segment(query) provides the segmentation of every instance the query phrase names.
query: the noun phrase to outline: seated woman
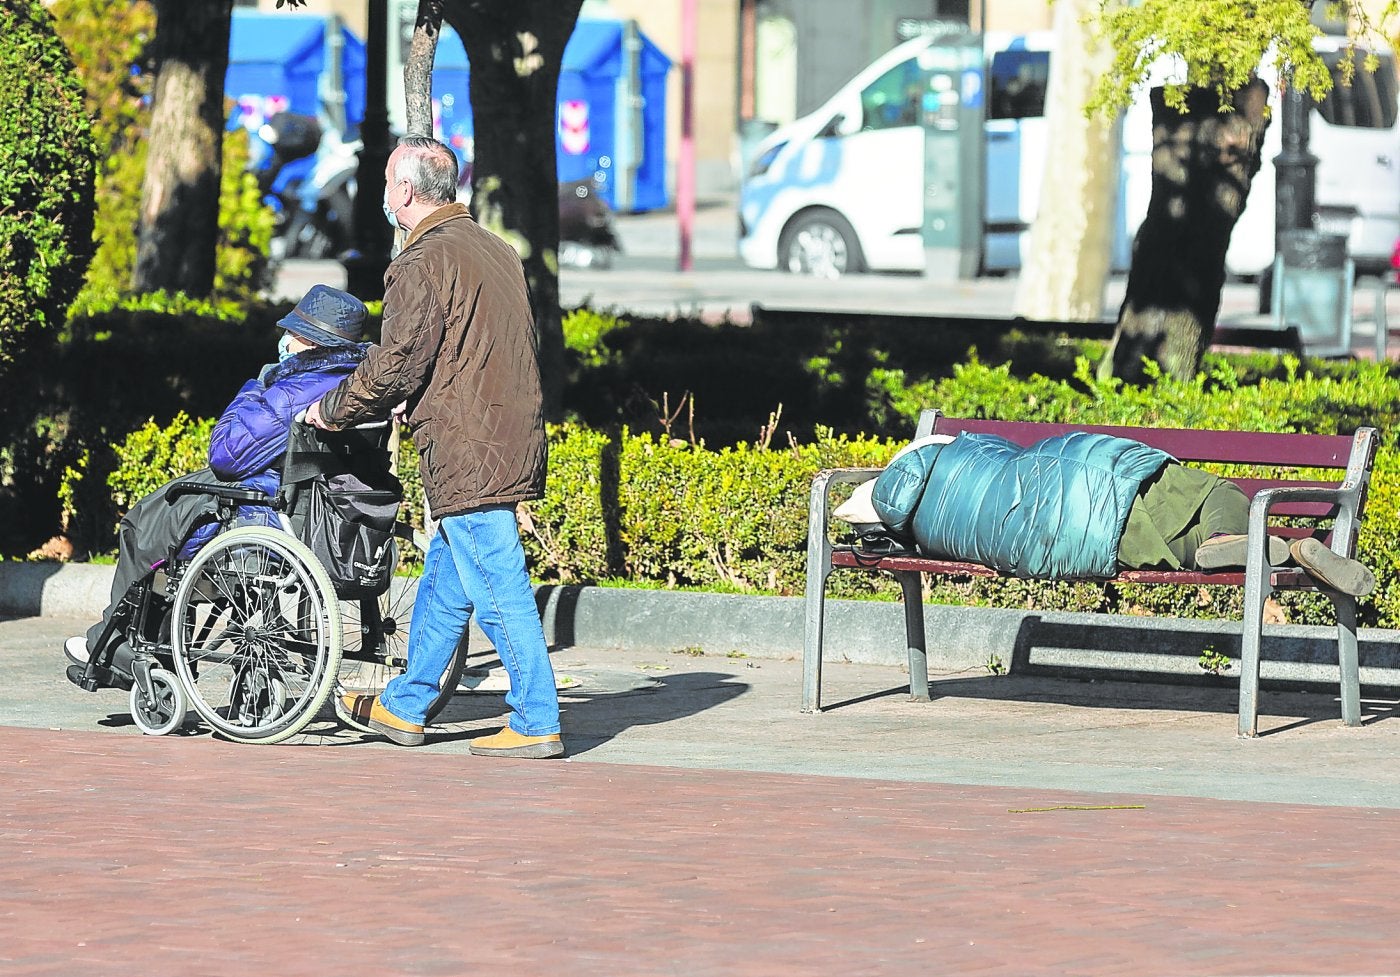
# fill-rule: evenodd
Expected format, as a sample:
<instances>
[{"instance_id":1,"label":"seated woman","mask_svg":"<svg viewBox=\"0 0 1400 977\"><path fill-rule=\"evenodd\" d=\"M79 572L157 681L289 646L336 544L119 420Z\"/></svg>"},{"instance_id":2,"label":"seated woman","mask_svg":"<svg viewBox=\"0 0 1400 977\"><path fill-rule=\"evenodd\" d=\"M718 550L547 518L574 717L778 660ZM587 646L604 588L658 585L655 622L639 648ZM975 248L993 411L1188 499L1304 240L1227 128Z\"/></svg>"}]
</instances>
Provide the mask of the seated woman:
<instances>
[{"instance_id":1,"label":"seated woman","mask_svg":"<svg viewBox=\"0 0 1400 977\"><path fill-rule=\"evenodd\" d=\"M1023 447L995 435L969 434L925 438L900 452L870 488L874 516L895 535L914 541L920 553L934 558L973 562L1027 579L1108 579L1122 569L1217 570L1245 566L1249 500L1234 483L1204 471L1186 467L1164 452L1132 440L1074 431ZM1335 554L1317 539L1288 540L1270 535L1266 552L1271 567L1293 560L1325 587L1357 597L1374 589L1374 575L1359 562Z\"/></svg>"},{"instance_id":2,"label":"seated woman","mask_svg":"<svg viewBox=\"0 0 1400 977\"><path fill-rule=\"evenodd\" d=\"M278 362L263 367L258 376L247 382L219 418L211 435L208 467L173 480L136 503L120 522L118 560L108 605L99 621L86 634L67 638L63 652L74 665L85 666L119 604L133 584L172 557L188 560L216 533L217 500L206 494L187 494L172 500L166 497L172 486L186 482L229 484L275 494L280 485L280 468L294 417L331 390L361 362L369 345L359 342L366 317L365 305L349 293L326 285L314 285L279 325L284 331L278 345ZM275 516L267 507L243 506L238 513L243 524L276 525ZM121 641L112 663L119 674L127 675L132 654L119 633L110 640ZM195 533L180 546L195 526Z\"/></svg>"}]
</instances>

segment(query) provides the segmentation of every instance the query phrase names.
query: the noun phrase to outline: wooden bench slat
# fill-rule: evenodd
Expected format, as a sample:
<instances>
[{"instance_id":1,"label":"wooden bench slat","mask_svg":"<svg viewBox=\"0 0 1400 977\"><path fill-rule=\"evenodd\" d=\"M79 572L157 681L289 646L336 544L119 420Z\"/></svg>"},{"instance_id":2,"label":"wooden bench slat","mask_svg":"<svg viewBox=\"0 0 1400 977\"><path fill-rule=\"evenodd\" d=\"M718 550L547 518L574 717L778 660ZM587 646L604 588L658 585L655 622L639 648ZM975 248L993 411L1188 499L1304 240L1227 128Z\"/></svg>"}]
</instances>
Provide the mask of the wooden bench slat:
<instances>
[{"instance_id":1,"label":"wooden bench slat","mask_svg":"<svg viewBox=\"0 0 1400 977\"><path fill-rule=\"evenodd\" d=\"M1347 435L1282 434L1265 432L1207 431L1184 429L1002 421L939 416L934 425L935 434L986 433L998 435L1019 444L1028 445L1048 437L1071 432L1101 433L1136 440L1164 451L1183 461L1278 465L1284 460L1298 467L1345 468L1350 457L1352 438Z\"/></svg>"},{"instance_id":2,"label":"wooden bench slat","mask_svg":"<svg viewBox=\"0 0 1400 977\"><path fill-rule=\"evenodd\" d=\"M979 564L956 561L946 561L914 556L877 556L852 549L839 549L832 552L832 567L927 573L945 576L1013 577ZM1123 570L1115 578L1084 581L1094 583L1123 583L1243 586L1245 573L1241 569L1226 572L1208 573L1191 571L1149 570ZM1271 575L1272 584L1279 589L1316 589L1305 571L1293 568L1275 568Z\"/></svg>"}]
</instances>

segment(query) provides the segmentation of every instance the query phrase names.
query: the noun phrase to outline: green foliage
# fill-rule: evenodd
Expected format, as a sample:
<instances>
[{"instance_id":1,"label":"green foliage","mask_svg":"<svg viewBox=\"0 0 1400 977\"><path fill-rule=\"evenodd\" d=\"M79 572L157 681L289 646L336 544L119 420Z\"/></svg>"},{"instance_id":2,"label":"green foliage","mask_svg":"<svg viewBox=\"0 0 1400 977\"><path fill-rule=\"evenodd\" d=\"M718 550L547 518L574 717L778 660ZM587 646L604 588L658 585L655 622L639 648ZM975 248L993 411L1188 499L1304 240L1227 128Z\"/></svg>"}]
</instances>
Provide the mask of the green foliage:
<instances>
[{"instance_id":1,"label":"green foliage","mask_svg":"<svg viewBox=\"0 0 1400 977\"><path fill-rule=\"evenodd\" d=\"M91 124L83 108L82 89L66 50L55 33L52 19L38 0L15 0L0 5L0 161L0 285L0 369L4 367L41 332L56 333L63 323L63 313L80 286L91 252L93 195L96 155Z\"/></svg>"},{"instance_id":2,"label":"green foliage","mask_svg":"<svg viewBox=\"0 0 1400 977\"><path fill-rule=\"evenodd\" d=\"M819 428L810 441L771 448L748 442L719 447L620 428L607 432L570 423L550 428L550 468L545 498L521 506L522 538L534 577L546 582L585 583L624 580L681 589L796 595L804 586L807 507L812 477L824 467L880 468L912 430L912 421L897 440L850 436ZM1277 374L1244 386L1223 359L1212 360L1212 372L1184 383L1160 376L1150 388L1126 387L1117 381L1097 382L1086 358L1073 379L1013 378L1005 365L988 366L973 359L942 379L925 382L922 406L937 405L950 413L1016 420L1073 420L1086 423L1345 432L1364 422L1391 433L1400 429L1400 380L1383 364L1282 363ZM1240 588L1159 587L987 578L928 578L925 591L931 601L977 606L1214 618L1241 614ZM1400 557L1392 543L1400 534L1400 451L1392 435L1379 454L1359 543L1359 556L1377 572L1378 590L1360 604L1362 624L1400 627ZM203 464L208 430L179 419L162 433L147 425L119 448L109 491L125 504L186 465ZM422 487L412 442L403 440L399 470L406 494L405 519L422 525ZM894 597L896 586L880 575L837 573L831 578L835 594ZM1333 623L1331 607L1316 595L1284 594L1280 604L1294 623Z\"/></svg>"},{"instance_id":3,"label":"green foliage","mask_svg":"<svg viewBox=\"0 0 1400 977\"><path fill-rule=\"evenodd\" d=\"M99 154L104 158L124 147L137 127L142 113L142 99L149 95L151 73L147 70L150 66L144 63L146 47L154 33L157 18L154 6L145 0L117 2L113 0L56 0L49 8L58 33L68 50L84 84L84 102L93 121L93 131Z\"/></svg>"},{"instance_id":4,"label":"green foliage","mask_svg":"<svg viewBox=\"0 0 1400 977\"><path fill-rule=\"evenodd\" d=\"M609 361L614 355L604 341L609 334L626 327L628 323L611 314L586 308L576 309L566 314L562 321L565 347L582 367L597 367Z\"/></svg>"},{"instance_id":5,"label":"green foliage","mask_svg":"<svg viewBox=\"0 0 1400 977\"><path fill-rule=\"evenodd\" d=\"M106 479L114 503L120 511L129 510L136 502L173 478L199 470L207 465L208 447L214 424L213 418L194 422L181 411L170 424L163 427L150 420L115 448L117 466Z\"/></svg>"},{"instance_id":6,"label":"green foliage","mask_svg":"<svg viewBox=\"0 0 1400 977\"><path fill-rule=\"evenodd\" d=\"M72 54L86 89L86 101L105 160L98 178L94 258L74 311L79 315L114 306L127 296L135 269L140 208L148 146L146 134L150 114L145 101L150 92L152 75L147 66L147 47L154 34L155 8L144 0L60 0L53 8L58 30ZM215 288L215 297L247 301L267 283L270 272L268 256L275 217L262 203L254 176L245 172L248 160L247 133L241 130L224 135Z\"/></svg>"},{"instance_id":7,"label":"green foliage","mask_svg":"<svg viewBox=\"0 0 1400 977\"><path fill-rule=\"evenodd\" d=\"M1202 650L1197 661L1199 667L1208 673L1214 675L1221 675L1231 668L1231 658L1209 647Z\"/></svg>"},{"instance_id":8,"label":"green foliage","mask_svg":"<svg viewBox=\"0 0 1400 977\"><path fill-rule=\"evenodd\" d=\"M1141 0L1132 4L1116 0L1098 0L1098 22L1115 54L1112 65L1099 82L1089 110L1120 111L1131 103L1134 91L1146 83L1152 63L1160 58L1174 58L1181 69L1165 92L1167 104L1182 108L1187 87L1213 88L1220 96L1222 105L1230 104L1230 94L1245 86L1268 54L1281 79L1291 74L1296 85L1319 99L1332 87L1331 75L1311 44L1319 32L1310 19L1311 4L1292 0ZM1400 8L1396 0L1386 0L1373 19L1360 0L1329 4L1329 13L1346 18L1353 26L1353 37L1373 45L1384 42L1386 29ZM1375 70L1376 61L1373 55L1366 61L1366 70ZM1343 60L1344 71L1350 70L1350 60Z\"/></svg>"},{"instance_id":9,"label":"green foliage","mask_svg":"<svg viewBox=\"0 0 1400 977\"><path fill-rule=\"evenodd\" d=\"M840 433L900 436L911 428L934 380L944 378L978 349L989 361L1009 363L1013 374L1040 373L1053 378L1070 378L1078 355L1102 356L1102 345L1047 330L1035 335L1018 328L1000 328L984 319L950 317L933 328L897 316L849 315L816 316L812 321L760 320L750 325L636 317L623 320L581 310L572 313L569 385L564 396L568 415L590 426L681 435L694 440L713 445L733 444L753 437L760 420L781 409L781 441L789 431L798 441L812 440L818 427L828 424Z\"/></svg>"}]
</instances>

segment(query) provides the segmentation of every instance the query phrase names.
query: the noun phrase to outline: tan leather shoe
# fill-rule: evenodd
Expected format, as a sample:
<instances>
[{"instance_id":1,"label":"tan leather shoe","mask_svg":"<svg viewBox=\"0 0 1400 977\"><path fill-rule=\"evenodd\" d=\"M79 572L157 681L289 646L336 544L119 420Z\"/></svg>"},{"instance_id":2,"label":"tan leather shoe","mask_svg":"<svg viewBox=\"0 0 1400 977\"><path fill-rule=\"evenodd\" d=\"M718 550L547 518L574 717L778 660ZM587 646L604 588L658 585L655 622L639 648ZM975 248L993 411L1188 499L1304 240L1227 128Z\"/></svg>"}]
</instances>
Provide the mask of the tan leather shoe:
<instances>
[{"instance_id":1,"label":"tan leather shoe","mask_svg":"<svg viewBox=\"0 0 1400 977\"><path fill-rule=\"evenodd\" d=\"M1292 542L1291 551L1296 562L1317 582L1323 586L1351 596L1360 597L1368 595L1374 589L1376 581L1372 571L1356 560L1341 556L1332 551L1320 541L1314 538L1304 538Z\"/></svg>"},{"instance_id":2,"label":"tan leather shoe","mask_svg":"<svg viewBox=\"0 0 1400 977\"><path fill-rule=\"evenodd\" d=\"M1194 561L1197 570L1208 572L1225 569L1244 569L1246 563L1248 536L1243 534L1231 534L1211 537L1201 543L1195 551ZM1268 536L1266 547L1269 566L1280 566L1285 564L1289 557L1288 541L1278 536Z\"/></svg>"},{"instance_id":3,"label":"tan leather shoe","mask_svg":"<svg viewBox=\"0 0 1400 977\"><path fill-rule=\"evenodd\" d=\"M334 697L333 702L335 712L340 721L352 728L365 732L376 732L369 725L369 718L376 698L374 694L347 693Z\"/></svg>"},{"instance_id":4,"label":"tan leather shoe","mask_svg":"<svg viewBox=\"0 0 1400 977\"><path fill-rule=\"evenodd\" d=\"M401 719L383 707L377 696L358 693L352 693L338 697L335 704L336 713L346 724L358 729L382 734L395 743L404 746L418 746L424 742L424 726Z\"/></svg>"},{"instance_id":5,"label":"tan leather shoe","mask_svg":"<svg viewBox=\"0 0 1400 977\"><path fill-rule=\"evenodd\" d=\"M561 736L557 734L541 736L523 736L508 726L496 734L471 740L469 744L470 752L476 755L539 759L556 757L563 754L564 750Z\"/></svg>"}]
</instances>

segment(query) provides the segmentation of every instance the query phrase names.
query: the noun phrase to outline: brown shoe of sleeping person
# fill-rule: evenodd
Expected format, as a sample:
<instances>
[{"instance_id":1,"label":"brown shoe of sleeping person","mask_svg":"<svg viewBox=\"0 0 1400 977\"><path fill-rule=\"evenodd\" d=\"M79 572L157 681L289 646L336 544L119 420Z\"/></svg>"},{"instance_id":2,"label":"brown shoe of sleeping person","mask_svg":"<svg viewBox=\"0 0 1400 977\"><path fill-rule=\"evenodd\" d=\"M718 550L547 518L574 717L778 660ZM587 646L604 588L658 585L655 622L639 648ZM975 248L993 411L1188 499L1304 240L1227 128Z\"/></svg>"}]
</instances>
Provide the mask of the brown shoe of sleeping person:
<instances>
[{"instance_id":1,"label":"brown shoe of sleeping person","mask_svg":"<svg viewBox=\"0 0 1400 977\"><path fill-rule=\"evenodd\" d=\"M1293 541L1290 550L1296 563L1321 585L1341 593L1356 597L1366 596L1374 589L1376 581L1373 572L1358 561L1336 554L1318 539L1309 537Z\"/></svg>"},{"instance_id":2,"label":"brown shoe of sleeping person","mask_svg":"<svg viewBox=\"0 0 1400 977\"><path fill-rule=\"evenodd\" d=\"M1248 537L1243 534L1221 534L1206 539L1195 549L1194 560L1196 569L1205 572L1228 569L1243 569L1246 565ZM1289 543L1281 537L1269 536L1267 540L1267 558L1270 566L1281 566L1289 561Z\"/></svg>"}]
</instances>

